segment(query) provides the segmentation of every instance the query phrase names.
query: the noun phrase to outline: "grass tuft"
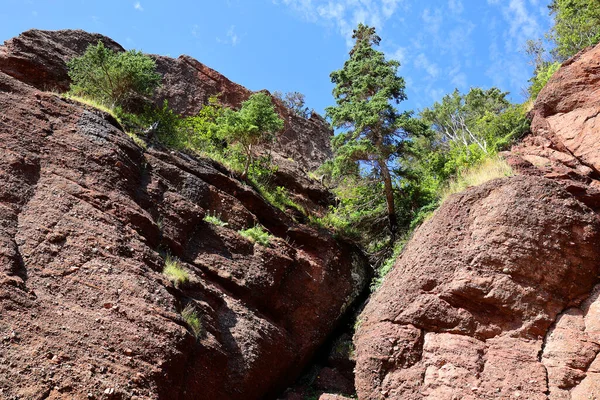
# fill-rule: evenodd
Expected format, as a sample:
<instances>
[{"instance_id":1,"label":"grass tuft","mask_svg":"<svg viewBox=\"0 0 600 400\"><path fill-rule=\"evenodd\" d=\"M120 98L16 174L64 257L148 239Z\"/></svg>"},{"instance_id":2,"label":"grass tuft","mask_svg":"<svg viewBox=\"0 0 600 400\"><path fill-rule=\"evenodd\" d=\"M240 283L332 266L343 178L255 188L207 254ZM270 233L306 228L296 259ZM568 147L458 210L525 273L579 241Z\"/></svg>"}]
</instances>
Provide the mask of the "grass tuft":
<instances>
[{"instance_id":1,"label":"grass tuft","mask_svg":"<svg viewBox=\"0 0 600 400\"><path fill-rule=\"evenodd\" d=\"M252 242L257 243L264 246L268 246L270 244L270 240L272 236L259 225L254 226L256 227L238 231L238 233Z\"/></svg>"},{"instance_id":2,"label":"grass tuft","mask_svg":"<svg viewBox=\"0 0 600 400\"><path fill-rule=\"evenodd\" d=\"M450 181L446 188L442 191L440 204L443 203L451 194L459 193L472 186L477 186L497 178L512 176L515 174L512 169L505 160L497 156L495 156L484 161L462 172L455 178Z\"/></svg>"},{"instance_id":3,"label":"grass tuft","mask_svg":"<svg viewBox=\"0 0 600 400\"><path fill-rule=\"evenodd\" d=\"M188 304L182 311L181 315L184 320L190 328L195 338L197 339L201 336L202 332L202 328L201 319L198 314L197 310L195 308L192 304Z\"/></svg>"},{"instance_id":4,"label":"grass tuft","mask_svg":"<svg viewBox=\"0 0 600 400\"><path fill-rule=\"evenodd\" d=\"M74 95L70 93L64 93L59 95L65 99L74 101L90 107L92 107L109 114L114 117L117 121L121 121L120 120L114 110L114 109L109 107L104 104L94 100L87 97L83 97Z\"/></svg>"},{"instance_id":5,"label":"grass tuft","mask_svg":"<svg viewBox=\"0 0 600 400\"><path fill-rule=\"evenodd\" d=\"M176 286L178 286L187 283L189 280L189 274L181 265L177 259L170 256L167 256L165 260L165 265L163 270L163 274Z\"/></svg>"},{"instance_id":6,"label":"grass tuft","mask_svg":"<svg viewBox=\"0 0 600 400\"><path fill-rule=\"evenodd\" d=\"M220 215L219 217L216 213L212 215L208 214L205 215L204 220L209 223L217 226L224 227L228 225L229 224L221 220Z\"/></svg>"}]
</instances>

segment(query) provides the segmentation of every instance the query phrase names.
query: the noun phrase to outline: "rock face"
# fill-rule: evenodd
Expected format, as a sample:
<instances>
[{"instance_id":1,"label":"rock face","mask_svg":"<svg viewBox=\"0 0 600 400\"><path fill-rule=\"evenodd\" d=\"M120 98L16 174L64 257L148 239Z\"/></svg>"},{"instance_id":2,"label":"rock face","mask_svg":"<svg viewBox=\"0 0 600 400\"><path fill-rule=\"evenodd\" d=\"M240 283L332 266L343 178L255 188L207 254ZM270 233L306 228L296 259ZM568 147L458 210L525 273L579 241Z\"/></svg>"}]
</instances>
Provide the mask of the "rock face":
<instances>
[{"instance_id":1,"label":"rock face","mask_svg":"<svg viewBox=\"0 0 600 400\"><path fill-rule=\"evenodd\" d=\"M111 39L98 34L92 34L79 30L44 31L38 30L29 30L16 37L5 42L4 46L0 46L0 71L41 90L63 92L69 89L70 81L67 72L66 62L73 57L82 55L85 51L89 44L95 44L102 41L105 46L115 51L125 51L122 47Z\"/></svg>"},{"instance_id":2,"label":"rock face","mask_svg":"<svg viewBox=\"0 0 600 400\"><path fill-rule=\"evenodd\" d=\"M561 182L565 188L591 207L598 211L600 207L600 148L598 144L600 136L600 93L597 89L600 79L600 45L582 52L563 64L540 94L530 114L532 121L532 134L512 150L508 161L522 174L540 175Z\"/></svg>"},{"instance_id":3,"label":"rock face","mask_svg":"<svg viewBox=\"0 0 600 400\"><path fill-rule=\"evenodd\" d=\"M432 217L417 230L380 290L371 299L361 316L361 325L355 336L357 352L356 385L360 399L483 399L487 398L562 399L587 399L600 397L600 289L599 281L600 263L599 181L600 155L599 125L600 97L597 87L600 77L600 46L581 53L564 64L541 93L532 111L532 134L506 156L514 169L524 175L493 181L450 198Z\"/></svg>"},{"instance_id":4,"label":"rock face","mask_svg":"<svg viewBox=\"0 0 600 400\"><path fill-rule=\"evenodd\" d=\"M69 89L70 81L67 72L66 62L73 57L82 55L89 44L95 44L100 40L108 47L116 51L125 51L122 47L111 39L98 34L92 34L79 30L46 31L31 30L5 42L5 46L0 46L0 71L12 76L41 90L63 92ZM221 102L230 107L238 108L253 93L240 85L232 82L221 74L185 54L176 59L162 56L153 56L157 64L157 71L163 75L162 86L158 91L154 100L156 104L162 105L164 100L168 101L171 108L179 114L190 115L196 114L208 101L209 97L218 95ZM274 99L278 111L285 122L285 127L273 149L285 159L292 159L293 163L285 163L280 166L298 176L298 171L309 171L315 169L331 156L330 140L333 133L326 121L314 112L309 119L303 118L290 111L279 100Z\"/></svg>"},{"instance_id":5,"label":"rock face","mask_svg":"<svg viewBox=\"0 0 600 400\"><path fill-rule=\"evenodd\" d=\"M333 329L344 311L366 284L366 262L356 247L334 240L331 235L296 223L213 162L158 148L145 150L137 146L110 116L41 90L45 77L60 83L60 54L84 49L80 44L60 47L56 54L40 51L36 43L48 44L48 34L35 31L8 42L0 51L0 393L2 399L270 399L291 383ZM189 273L189 282L175 285L161 273L168 253ZM260 223L272 234L269 246L254 244L237 232ZM195 310L201 322L197 336L181 314L185 307ZM206 214L219 216L228 226L211 225L203 219ZM51 37L71 44L68 31ZM23 42L32 50L20 54ZM75 38L89 37L76 31Z\"/></svg>"},{"instance_id":6,"label":"rock face","mask_svg":"<svg viewBox=\"0 0 600 400\"><path fill-rule=\"evenodd\" d=\"M162 86L158 91L155 102L160 106L165 99L175 111L184 115L195 115L211 96L218 96L221 102L234 108L239 108L242 102L248 99L252 92L238 84L232 82L224 76L189 56L183 55L176 59L160 56L154 56L157 63L157 69L164 77ZM273 149L284 157L292 159L302 170L313 170L319 167L323 162L331 157L330 140L333 134L327 122L314 112L308 120L299 116L287 108L278 99L273 98L278 112L285 122L285 129L279 136ZM285 169L291 166L282 165Z\"/></svg>"}]
</instances>

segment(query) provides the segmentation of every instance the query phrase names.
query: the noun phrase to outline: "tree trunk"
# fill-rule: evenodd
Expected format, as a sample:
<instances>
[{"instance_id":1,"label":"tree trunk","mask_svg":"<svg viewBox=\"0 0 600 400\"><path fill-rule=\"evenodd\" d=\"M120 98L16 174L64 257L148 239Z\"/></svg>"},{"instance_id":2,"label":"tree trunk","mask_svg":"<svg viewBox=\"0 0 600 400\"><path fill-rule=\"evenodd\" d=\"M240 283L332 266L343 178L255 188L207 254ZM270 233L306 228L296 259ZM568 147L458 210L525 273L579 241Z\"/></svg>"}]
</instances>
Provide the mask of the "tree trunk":
<instances>
[{"instance_id":1,"label":"tree trunk","mask_svg":"<svg viewBox=\"0 0 600 400\"><path fill-rule=\"evenodd\" d=\"M242 175L242 179L246 179L248 174L250 164L252 160L252 145L248 146L246 153L246 160L244 170Z\"/></svg>"},{"instance_id":2,"label":"tree trunk","mask_svg":"<svg viewBox=\"0 0 600 400\"><path fill-rule=\"evenodd\" d=\"M398 226L397 217L395 211L395 207L391 177L387 164L384 160L378 160L378 164L381 171L384 183L384 188L386 199L388 215L389 226L391 235L391 242L393 243L396 238L396 234L398 230Z\"/></svg>"}]
</instances>

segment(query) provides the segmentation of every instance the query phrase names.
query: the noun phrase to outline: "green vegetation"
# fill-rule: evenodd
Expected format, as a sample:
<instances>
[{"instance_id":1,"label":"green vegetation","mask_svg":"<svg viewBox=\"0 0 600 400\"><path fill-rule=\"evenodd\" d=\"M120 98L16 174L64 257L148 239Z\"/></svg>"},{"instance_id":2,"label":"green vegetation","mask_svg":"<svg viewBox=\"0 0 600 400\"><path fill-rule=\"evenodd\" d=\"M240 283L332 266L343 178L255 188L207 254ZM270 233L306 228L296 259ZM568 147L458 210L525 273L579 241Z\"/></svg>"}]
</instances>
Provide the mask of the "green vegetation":
<instances>
[{"instance_id":1,"label":"green vegetation","mask_svg":"<svg viewBox=\"0 0 600 400\"><path fill-rule=\"evenodd\" d=\"M553 0L549 7L554 17L554 25L551 30L550 36L553 41L555 46L552 53L558 61L563 61L569 58L585 47L594 45L600 42L600 2L597 0Z\"/></svg>"},{"instance_id":2,"label":"green vegetation","mask_svg":"<svg viewBox=\"0 0 600 400\"><path fill-rule=\"evenodd\" d=\"M136 50L118 53L105 47L100 40L96 46L90 45L82 56L74 58L67 63L69 76L72 81L71 92L75 95L89 98L112 108L116 106L128 106L135 97L142 96L150 96L161 82L161 75L155 72L155 63L151 58Z\"/></svg>"},{"instance_id":3,"label":"green vegetation","mask_svg":"<svg viewBox=\"0 0 600 400\"><path fill-rule=\"evenodd\" d=\"M109 114L118 121L119 117L112 107L111 108L97 101L92 98L79 96L75 95L70 92L68 92L60 95L62 98L77 102L86 106L91 107Z\"/></svg>"},{"instance_id":4,"label":"green vegetation","mask_svg":"<svg viewBox=\"0 0 600 400\"><path fill-rule=\"evenodd\" d=\"M254 243L257 243L263 246L269 246L272 236L259 225L254 226L254 227L243 230L238 231L238 233L247 239Z\"/></svg>"},{"instance_id":5,"label":"green vegetation","mask_svg":"<svg viewBox=\"0 0 600 400\"><path fill-rule=\"evenodd\" d=\"M514 175L512 169L505 160L497 156L493 156L485 159L479 163L461 172L450 180L441 192L441 204L452 194L459 193L472 186L477 186L497 178L507 177Z\"/></svg>"},{"instance_id":6,"label":"green vegetation","mask_svg":"<svg viewBox=\"0 0 600 400\"><path fill-rule=\"evenodd\" d=\"M275 134L282 129L284 125L282 120L275 111L270 97L264 93L255 93L246 101L242 103L240 111L226 110L223 116L220 120L221 124L219 128L229 143L238 144L243 149L244 163L244 168L242 174L242 178L246 178L251 164L254 159L253 148L258 145L275 141Z\"/></svg>"},{"instance_id":7,"label":"green vegetation","mask_svg":"<svg viewBox=\"0 0 600 400\"><path fill-rule=\"evenodd\" d=\"M396 75L400 63L394 60L386 60L384 53L373 49L381 42L374 29L360 23L353 35L355 43L343 68L331 73L331 79L335 86L333 94L337 105L326 109L327 116L331 119L333 126L341 130L332 140L334 155L331 168L333 178L350 178L367 177L371 188L381 183L381 194L386 198L386 209L390 235L393 242L398 229L394 191L395 171L391 165L397 157L402 156L402 148L414 135L416 125L408 112L400 113L393 107L392 102L398 103L406 99L404 79Z\"/></svg>"},{"instance_id":8,"label":"green vegetation","mask_svg":"<svg viewBox=\"0 0 600 400\"><path fill-rule=\"evenodd\" d=\"M534 75L530 80L531 85L528 90L531 98L536 99L540 92L546 85L549 80L560 67L562 65L558 62L554 62L552 63L547 63L539 68Z\"/></svg>"},{"instance_id":9,"label":"green vegetation","mask_svg":"<svg viewBox=\"0 0 600 400\"><path fill-rule=\"evenodd\" d=\"M189 273L183 268L178 260L169 255L165 258L165 264L164 268L162 272L175 286L179 286L188 282L190 278L189 277Z\"/></svg>"},{"instance_id":10,"label":"green vegetation","mask_svg":"<svg viewBox=\"0 0 600 400\"><path fill-rule=\"evenodd\" d=\"M217 216L215 213L214 215L206 214L204 218L205 221L209 223L217 226L224 227L228 225L229 224L225 222L220 219L220 216Z\"/></svg>"},{"instance_id":11,"label":"green vegetation","mask_svg":"<svg viewBox=\"0 0 600 400\"><path fill-rule=\"evenodd\" d=\"M201 320L196 309L192 304L188 304L181 312L182 317L189 327L195 338L199 339L202 334L203 330Z\"/></svg>"}]
</instances>

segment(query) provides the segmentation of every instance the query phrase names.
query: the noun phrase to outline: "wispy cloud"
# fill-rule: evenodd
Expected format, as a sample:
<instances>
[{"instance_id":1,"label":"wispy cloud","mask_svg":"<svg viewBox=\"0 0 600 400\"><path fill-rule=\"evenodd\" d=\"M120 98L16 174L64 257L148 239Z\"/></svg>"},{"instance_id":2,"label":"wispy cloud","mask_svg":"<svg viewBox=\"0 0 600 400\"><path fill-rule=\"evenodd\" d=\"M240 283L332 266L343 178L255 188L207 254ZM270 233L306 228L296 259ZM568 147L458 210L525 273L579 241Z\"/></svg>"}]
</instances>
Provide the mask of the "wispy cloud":
<instances>
[{"instance_id":1,"label":"wispy cloud","mask_svg":"<svg viewBox=\"0 0 600 400\"><path fill-rule=\"evenodd\" d=\"M192 28L191 31L192 36L197 37L195 38L199 37L199 25L195 24Z\"/></svg>"},{"instance_id":2,"label":"wispy cloud","mask_svg":"<svg viewBox=\"0 0 600 400\"><path fill-rule=\"evenodd\" d=\"M533 39L541 37L543 33L539 19L541 17L538 11L537 1L533 0L528 0L534 6L532 11L528 5L527 0L511 0L507 2L501 2L498 0L487 0L488 4L493 5L500 5L502 8L502 13L505 20L508 24L508 28L505 34L507 40L506 45L510 48L521 48L527 39Z\"/></svg>"},{"instance_id":3,"label":"wispy cloud","mask_svg":"<svg viewBox=\"0 0 600 400\"><path fill-rule=\"evenodd\" d=\"M224 44L229 44L227 45L235 46L239 43L240 39L238 35L235 30L235 25L231 25L229 29L226 34L226 36L224 39L219 37L216 38L217 42ZM191 33L195 35L195 27L194 29Z\"/></svg>"},{"instance_id":4,"label":"wispy cloud","mask_svg":"<svg viewBox=\"0 0 600 400\"><path fill-rule=\"evenodd\" d=\"M346 40L349 47L352 43L351 37L353 29L360 23L364 23L375 27L379 32L383 29L386 22L395 16L396 12L406 0L339 0L335 1L331 0L272 0L274 4L286 6L303 17L304 19L315 22L319 22L335 26L337 30Z\"/></svg>"},{"instance_id":5,"label":"wispy cloud","mask_svg":"<svg viewBox=\"0 0 600 400\"><path fill-rule=\"evenodd\" d=\"M448 7L453 14L461 14L464 10L464 6L462 2L462 0L449 0L448 5Z\"/></svg>"},{"instance_id":6,"label":"wispy cloud","mask_svg":"<svg viewBox=\"0 0 600 400\"><path fill-rule=\"evenodd\" d=\"M144 11L144 9L139 1L138 1L134 3L134 9L140 11Z\"/></svg>"},{"instance_id":7,"label":"wispy cloud","mask_svg":"<svg viewBox=\"0 0 600 400\"><path fill-rule=\"evenodd\" d=\"M444 22L441 9L436 9L432 10L427 8L423 11L422 18L425 25L424 28L428 31L432 33L437 35L443 22Z\"/></svg>"},{"instance_id":8,"label":"wispy cloud","mask_svg":"<svg viewBox=\"0 0 600 400\"><path fill-rule=\"evenodd\" d=\"M414 63L415 67L422 69L426 71L430 78L434 79L438 77L440 73L440 70L436 63L431 62L428 58L424 53L421 53L415 58Z\"/></svg>"}]
</instances>

